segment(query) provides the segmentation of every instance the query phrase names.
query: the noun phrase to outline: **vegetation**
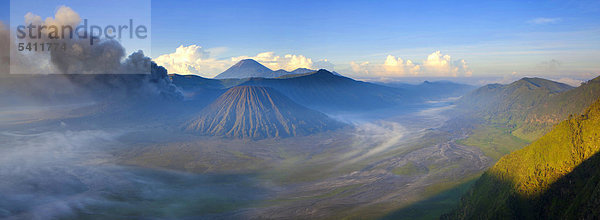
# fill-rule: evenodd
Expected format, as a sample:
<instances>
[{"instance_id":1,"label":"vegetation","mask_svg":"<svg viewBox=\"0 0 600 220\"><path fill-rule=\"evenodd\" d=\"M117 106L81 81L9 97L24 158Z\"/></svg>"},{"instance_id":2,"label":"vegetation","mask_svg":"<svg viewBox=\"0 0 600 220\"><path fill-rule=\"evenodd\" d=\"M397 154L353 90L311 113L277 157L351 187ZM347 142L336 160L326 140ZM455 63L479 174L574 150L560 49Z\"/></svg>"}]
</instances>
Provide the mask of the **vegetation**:
<instances>
[{"instance_id":1,"label":"vegetation","mask_svg":"<svg viewBox=\"0 0 600 220\"><path fill-rule=\"evenodd\" d=\"M569 115L579 113L589 106L600 97L600 76L587 82L583 83L580 87L557 94L553 95L550 99L545 100L534 108L525 118L525 122L519 129L514 132L515 135L525 137L529 136L535 138L540 137L551 129L554 124L566 119Z\"/></svg>"},{"instance_id":2,"label":"vegetation","mask_svg":"<svg viewBox=\"0 0 600 220\"><path fill-rule=\"evenodd\" d=\"M474 146L480 148L485 155L491 158L495 161L499 160L501 157L514 151L520 149L530 143L526 140L517 137L512 134L510 129L505 127L490 125L487 125L476 128L468 138L456 142L459 144L469 146Z\"/></svg>"},{"instance_id":3,"label":"vegetation","mask_svg":"<svg viewBox=\"0 0 600 220\"><path fill-rule=\"evenodd\" d=\"M404 165L393 169L392 172L393 173L397 175L404 175L409 176L425 173L429 172L427 171L429 170L425 167L419 166L416 164L412 162L409 162Z\"/></svg>"},{"instance_id":4,"label":"vegetation","mask_svg":"<svg viewBox=\"0 0 600 220\"><path fill-rule=\"evenodd\" d=\"M552 94L556 94L573 88L567 85L539 78L524 78L507 85L493 84L485 86L476 90L460 99L457 103L462 110L475 111L477 116L485 118L491 121L495 121L517 123L523 121L527 113L537 105L550 98Z\"/></svg>"},{"instance_id":5,"label":"vegetation","mask_svg":"<svg viewBox=\"0 0 600 220\"><path fill-rule=\"evenodd\" d=\"M464 196L458 209L442 218L449 218L468 219L475 218L492 219L503 218L569 218L587 218L600 215L600 191L599 153L600 149L600 100L596 100L581 116L570 116L541 138L528 146L503 157L475 183L474 187ZM548 211L552 211L552 215L548 215Z\"/></svg>"},{"instance_id":6,"label":"vegetation","mask_svg":"<svg viewBox=\"0 0 600 220\"><path fill-rule=\"evenodd\" d=\"M449 211L450 207L457 205L457 198L461 195L465 193L473 184L474 180L471 180L464 183L455 186L449 189L438 193L434 196L428 198L421 201L418 201L406 207L402 208L387 215L381 219L434 219L438 217L445 212Z\"/></svg>"},{"instance_id":7,"label":"vegetation","mask_svg":"<svg viewBox=\"0 0 600 220\"><path fill-rule=\"evenodd\" d=\"M574 89L568 85L538 78L524 78L507 85L494 84L488 85L474 91L457 101L458 109L463 113L482 119L488 123L501 124L511 129L512 135L526 140L533 141L545 134L556 124L565 119L571 114L575 114L582 111L600 97L600 77L589 81Z\"/></svg>"}]
</instances>

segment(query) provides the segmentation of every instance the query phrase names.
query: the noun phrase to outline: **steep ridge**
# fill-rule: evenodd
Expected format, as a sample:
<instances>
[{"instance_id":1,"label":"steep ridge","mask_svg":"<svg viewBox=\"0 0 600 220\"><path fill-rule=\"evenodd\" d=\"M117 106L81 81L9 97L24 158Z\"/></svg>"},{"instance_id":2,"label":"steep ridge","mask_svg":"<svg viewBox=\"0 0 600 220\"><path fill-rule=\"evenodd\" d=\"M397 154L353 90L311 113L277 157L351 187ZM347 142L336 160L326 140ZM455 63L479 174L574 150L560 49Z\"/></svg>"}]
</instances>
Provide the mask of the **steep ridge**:
<instances>
[{"instance_id":1,"label":"steep ridge","mask_svg":"<svg viewBox=\"0 0 600 220\"><path fill-rule=\"evenodd\" d=\"M493 124L505 127L511 130L510 134L523 139L531 141L537 138L543 134L542 132L534 133L512 133L526 125L526 117L537 107L553 96L572 89L570 86L544 79L538 78L524 78L507 85L495 84L490 84L477 89L457 100L455 110L459 115L463 115L475 119L483 124Z\"/></svg>"},{"instance_id":2,"label":"steep ridge","mask_svg":"<svg viewBox=\"0 0 600 220\"><path fill-rule=\"evenodd\" d=\"M182 89L185 95L187 100L195 100L199 102L211 101L215 99L229 88L240 85L259 86L270 87L275 89L291 99L295 102L305 106L323 111L350 111L375 109L395 106L404 102L408 102L405 95L407 89L389 87L366 82L358 81L342 76L334 74L326 70L313 71L315 72L299 74L289 74L275 78L252 78L238 79L234 78L228 79L209 79L198 76L172 74L171 76L173 83Z\"/></svg>"},{"instance_id":3,"label":"steep ridge","mask_svg":"<svg viewBox=\"0 0 600 220\"><path fill-rule=\"evenodd\" d=\"M238 86L230 89L211 104L200 112L198 117L188 122L184 126L185 130L206 135L221 136L241 138L254 138L256 139L278 137L284 137L306 135L328 130L340 128L342 124L330 118L324 114L304 107L298 104L271 88L254 86Z\"/></svg>"},{"instance_id":4,"label":"steep ridge","mask_svg":"<svg viewBox=\"0 0 600 220\"><path fill-rule=\"evenodd\" d=\"M600 217L600 173L598 169L600 161L600 100L597 100L579 116L570 116L542 137L528 146L503 157L478 180L470 191L464 196L458 209L442 217L453 219L524 219L545 219L549 218L564 219L588 219Z\"/></svg>"},{"instance_id":5,"label":"steep ridge","mask_svg":"<svg viewBox=\"0 0 600 220\"><path fill-rule=\"evenodd\" d=\"M531 136L538 137L549 131L552 126L565 119L571 114L575 114L581 112L589 106L600 97L600 76L584 83L578 87L570 90L553 95L548 99L535 106L527 115L525 118L525 124L515 131L516 134L522 136Z\"/></svg>"},{"instance_id":6,"label":"steep ridge","mask_svg":"<svg viewBox=\"0 0 600 220\"><path fill-rule=\"evenodd\" d=\"M249 85L270 87L275 89L299 104L324 111L335 110L364 110L388 107L394 106L403 100L402 89L388 87L371 83L354 80L346 77L336 75L326 70L322 69L313 73L295 75L275 79L253 78L241 85Z\"/></svg>"},{"instance_id":7,"label":"steep ridge","mask_svg":"<svg viewBox=\"0 0 600 220\"><path fill-rule=\"evenodd\" d=\"M181 89L186 101L191 101L198 105L206 106L211 103L222 94L227 91L228 88L235 86L247 81L247 79L214 79L206 78L194 75L185 75L171 74L170 77L175 85Z\"/></svg>"},{"instance_id":8,"label":"steep ridge","mask_svg":"<svg viewBox=\"0 0 600 220\"><path fill-rule=\"evenodd\" d=\"M493 120L522 121L527 113L537 105L549 98L553 94L566 91L573 88L567 85L539 78L524 78L507 85L495 84L486 85L466 95L457 101L457 108L467 111L475 111L478 116L484 117Z\"/></svg>"},{"instance_id":9,"label":"steep ridge","mask_svg":"<svg viewBox=\"0 0 600 220\"><path fill-rule=\"evenodd\" d=\"M593 79L576 88L560 83L538 78L524 78L508 85L492 84L482 87L464 96L456 102L458 112L483 119L488 122L503 124L513 129L512 134L518 137L529 140L535 140L550 130L553 125L565 119L571 114L576 114L582 111L600 97L600 78Z\"/></svg>"}]
</instances>

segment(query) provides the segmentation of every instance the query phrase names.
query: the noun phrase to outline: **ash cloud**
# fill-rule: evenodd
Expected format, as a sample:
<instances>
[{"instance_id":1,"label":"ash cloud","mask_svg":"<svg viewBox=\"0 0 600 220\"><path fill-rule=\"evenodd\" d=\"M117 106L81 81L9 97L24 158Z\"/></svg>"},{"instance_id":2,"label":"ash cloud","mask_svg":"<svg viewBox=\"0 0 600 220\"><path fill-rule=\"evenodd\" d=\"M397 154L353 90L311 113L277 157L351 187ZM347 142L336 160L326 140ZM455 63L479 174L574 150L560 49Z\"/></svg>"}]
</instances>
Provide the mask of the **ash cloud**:
<instances>
[{"instance_id":1,"label":"ash cloud","mask_svg":"<svg viewBox=\"0 0 600 220\"><path fill-rule=\"evenodd\" d=\"M146 74L151 72L151 66L145 57L136 55L132 56L124 63L121 62L126 56L124 47L115 39L103 38L102 39L95 37L94 27L101 28L90 24L85 19L84 23L78 13L66 6L61 6L57 10L54 16L43 19L40 16L30 13L25 14L25 24L34 28L29 31L38 32L38 35L27 36L23 39L16 39L20 43L41 43L46 44L51 43L59 46L59 48L49 49L45 51L38 48L34 50L27 50L28 53L20 53L24 56L33 56L43 58L48 58L50 63L53 67L52 72L64 74ZM53 32L50 27L60 27L60 31ZM83 25L87 28L80 29L79 25ZM27 65L35 65L33 62ZM70 29L63 29L66 27Z\"/></svg>"},{"instance_id":2,"label":"ash cloud","mask_svg":"<svg viewBox=\"0 0 600 220\"><path fill-rule=\"evenodd\" d=\"M91 46L87 40L66 40L60 43L67 43L67 50L55 50L51 51L50 59L52 64L63 74L126 74L131 72L125 72L123 70L134 71L130 73L141 73L148 72L150 66L136 66L141 68L139 70L122 68L121 60L125 55L125 49L115 40L103 40Z\"/></svg>"},{"instance_id":3,"label":"ash cloud","mask_svg":"<svg viewBox=\"0 0 600 220\"><path fill-rule=\"evenodd\" d=\"M150 58L145 56L141 50L126 56L124 47L117 41L113 39L94 39L92 45L89 39L79 38L83 32L73 33L73 38L55 39L49 38L47 34L42 34L40 39L25 39L31 43L38 42L64 44L66 49L59 49L47 51L38 51L26 54L11 50L11 64L7 61L2 63L3 72L8 72L9 64L13 73L24 73L29 78L19 80L23 87L34 84L39 85L39 81L47 81L45 86L35 86L41 91L33 93L41 93L45 90L54 90L58 86L64 86L63 78L73 84L65 89L75 93L99 99L121 100L126 99L153 99L157 97L170 100L183 100L183 94L171 81L164 68L155 64ZM61 6L57 11L54 17L49 17L44 20L39 16L29 13L25 17L26 24L43 25L52 25L59 26L64 25L75 27L81 23L81 17L69 7ZM11 38L8 29L0 27L0 38L8 40L2 51L9 51L10 45L17 43L16 39ZM43 72L49 72L58 74L46 76L35 74ZM18 93L31 93L27 88L20 88ZM66 98L71 99L74 94L68 94ZM70 93L66 91L57 94ZM56 86L53 82L60 82Z\"/></svg>"}]
</instances>

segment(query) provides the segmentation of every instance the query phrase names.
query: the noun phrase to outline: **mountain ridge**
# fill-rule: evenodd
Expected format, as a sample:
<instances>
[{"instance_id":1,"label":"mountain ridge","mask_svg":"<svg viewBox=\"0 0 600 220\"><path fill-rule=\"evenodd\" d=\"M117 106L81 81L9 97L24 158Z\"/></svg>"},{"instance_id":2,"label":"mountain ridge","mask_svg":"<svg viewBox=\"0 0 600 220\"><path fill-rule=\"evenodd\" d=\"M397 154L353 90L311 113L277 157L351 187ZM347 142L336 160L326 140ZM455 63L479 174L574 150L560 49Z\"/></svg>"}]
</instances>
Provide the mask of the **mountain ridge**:
<instances>
[{"instance_id":1,"label":"mountain ridge","mask_svg":"<svg viewBox=\"0 0 600 220\"><path fill-rule=\"evenodd\" d=\"M574 88L568 85L540 78L523 78L507 85L497 84L489 84L479 88L469 93L456 101L457 107L455 112L472 117L483 119L489 123L504 124L509 127L514 128L516 136L528 140L533 140L545 133L536 131L546 131L553 123L533 128L528 128L527 118L531 115L540 112L540 107L545 103L550 103L559 95L579 88ZM567 115L564 114L555 116L554 124L563 119ZM574 109L566 113L571 114L584 110L582 109ZM588 102L586 106L592 103Z\"/></svg>"},{"instance_id":2,"label":"mountain ridge","mask_svg":"<svg viewBox=\"0 0 600 220\"><path fill-rule=\"evenodd\" d=\"M394 88L356 80L346 77L336 75L326 70L322 69L313 73L294 75L289 77L271 78L252 78L240 85L250 85L270 87L275 89L299 104L322 111L328 111L347 110L351 109L358 110L365 110L369 109L391 107L398 104L403 100L402 89Z\"/></svg>"}]
</instances>

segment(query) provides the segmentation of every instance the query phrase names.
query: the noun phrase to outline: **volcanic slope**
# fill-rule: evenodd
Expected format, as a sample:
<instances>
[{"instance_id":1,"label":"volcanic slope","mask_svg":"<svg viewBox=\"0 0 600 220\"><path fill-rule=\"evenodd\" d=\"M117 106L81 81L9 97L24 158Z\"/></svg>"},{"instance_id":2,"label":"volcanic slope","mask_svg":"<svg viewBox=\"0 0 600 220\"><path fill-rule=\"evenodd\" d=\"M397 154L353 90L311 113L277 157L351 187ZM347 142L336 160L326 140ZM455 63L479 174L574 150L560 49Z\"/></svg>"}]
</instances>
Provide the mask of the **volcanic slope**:
<instances>
[{"instance_id":1,"label":"volcanic slope","mask_svg":"<svg viewBox=\"0 0 600 220\"><path fill-rule=\"evenodd\" d=\"M216 100L200 112L198 117L185 124L185 130L203 134L203 135L258 139L280 137L300 136L340 128L343 124L332 119L322 113L304 107L296 103L272 88L256 86L238 86L230 89L222 95Z\"/></svg>"}]
</instances>

